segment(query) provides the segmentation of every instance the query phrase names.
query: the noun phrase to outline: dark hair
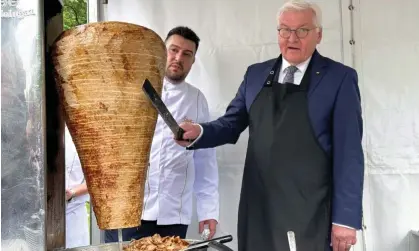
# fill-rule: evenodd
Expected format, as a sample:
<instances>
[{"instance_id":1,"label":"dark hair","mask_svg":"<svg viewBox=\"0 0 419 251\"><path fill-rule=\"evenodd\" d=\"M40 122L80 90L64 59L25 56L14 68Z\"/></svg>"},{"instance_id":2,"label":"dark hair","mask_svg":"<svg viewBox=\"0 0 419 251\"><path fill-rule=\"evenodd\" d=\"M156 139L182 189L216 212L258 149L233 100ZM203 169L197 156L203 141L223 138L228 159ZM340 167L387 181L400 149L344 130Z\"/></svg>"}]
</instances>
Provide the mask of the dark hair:
<instances>
[{"instance_id":1,"label":"dark hair","mask_svg":"<svg viewBox=\"0 0 419 251\"><path fill-rule=\"evenodd\" d=\"M196 46L196 51L198 50L200 39L196 34L194 31L187 27L183 26L178 26L170 30L166 37L165 42L172 36L174 35L178 35L188 40L190 40L194 42Z\"/></svg>"}]
</instances>

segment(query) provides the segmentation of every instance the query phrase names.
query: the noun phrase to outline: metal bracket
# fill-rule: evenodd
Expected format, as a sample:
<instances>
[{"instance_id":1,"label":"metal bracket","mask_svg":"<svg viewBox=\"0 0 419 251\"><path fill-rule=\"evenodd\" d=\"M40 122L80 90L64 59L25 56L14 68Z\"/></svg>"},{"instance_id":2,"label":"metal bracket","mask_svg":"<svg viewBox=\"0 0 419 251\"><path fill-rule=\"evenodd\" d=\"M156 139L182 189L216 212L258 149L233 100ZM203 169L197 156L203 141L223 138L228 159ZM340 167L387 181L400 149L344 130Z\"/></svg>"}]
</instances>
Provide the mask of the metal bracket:
<instances>
[{"instance_id":1,"label":"metal bracket","mask_svg":"<svg viewBox=\"0 0 419 251\"><path fill-rule=\"evenodd\" d=\"M352 5L352 0L351 0L349 4L348 8L350 12L351 32L351 39L349 40L349 44L352 45L356 44L355 43L354 37L353 24L354 23L353 20L353 11L355 8L353 4Z\"/></svg>"}]
</instances>

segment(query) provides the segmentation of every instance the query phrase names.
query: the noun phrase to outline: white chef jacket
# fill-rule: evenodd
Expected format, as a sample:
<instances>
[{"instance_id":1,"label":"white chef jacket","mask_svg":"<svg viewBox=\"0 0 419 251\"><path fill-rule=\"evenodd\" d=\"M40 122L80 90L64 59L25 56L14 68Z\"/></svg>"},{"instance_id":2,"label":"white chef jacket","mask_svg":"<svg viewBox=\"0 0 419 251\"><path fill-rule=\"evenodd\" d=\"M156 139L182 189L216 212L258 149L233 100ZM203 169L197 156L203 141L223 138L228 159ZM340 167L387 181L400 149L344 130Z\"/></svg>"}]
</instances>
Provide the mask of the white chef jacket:
<instances>
[{"instance_id":1,"label":"white chef jacket","mask_svg":"<svg viewBox=\"0 0 419 251\"><path fill-rule=\"evenodd\" d=\"M158 225L181 224L191 224L193 195L196 195L198 221L213 219L218 221L219 213L218 170L215 148L192 150L187 150L176 143L173 138L173 133L159 115L157 122L151 148L149 164L145 186L144 199L143 220L157 220ZM178 84L172 84L165 78L163 82L162 99L176 121L180 123L186 120L199 123L209 121L209 111L207 101L203 94L200 90L185 82Z\"/></svg>"},{"instance_id":2,"label":"white chef jacket","mask_svg":"<svg viewBox=\"0 0 419 251\"><path fill-rule=\"evenodd\" d=\"M84 204L90 199L88 194L73 198L66 206L66 248L71 248L90 245L90 240L88 218L87 210ZM78 154L67 127L65 127L65 154L66 176L66 188L72 188L84 182L84 176Z\"/></svg>"}]
</instances>

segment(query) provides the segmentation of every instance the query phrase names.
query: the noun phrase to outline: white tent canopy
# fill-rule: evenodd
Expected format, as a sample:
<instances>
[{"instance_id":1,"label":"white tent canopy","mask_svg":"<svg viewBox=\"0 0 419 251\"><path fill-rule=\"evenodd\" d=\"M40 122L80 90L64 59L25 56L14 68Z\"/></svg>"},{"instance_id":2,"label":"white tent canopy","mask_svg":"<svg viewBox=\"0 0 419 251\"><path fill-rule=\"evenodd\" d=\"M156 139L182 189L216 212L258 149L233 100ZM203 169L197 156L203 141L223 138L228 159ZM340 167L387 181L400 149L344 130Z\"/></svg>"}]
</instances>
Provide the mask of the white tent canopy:
<instances>
[{"instance_id":1,"label":"white tent canopy","mask_svg":"<svg viewBox=\"0 0 419 251\"><path fill-rule=\"evenodd\" d=\"M419 14L419 0L396 1L368 0L353 0L354 11L348 8L352 0L317 1L323 11L323 40L317 49L324 55L353 67L358 71L363 105L364 127L364 145L366 164L364 199L365 242L359 232L359 241L353 250L384 251L405 251L418 250L409 237L409 231L419 229L419 73L417 69L419 65ZM207 98L213 118L221 116L236 92L248 65L278 56L279 50L276 35L276 12L284 1L272 0L257 1L251 0L140 0L109 0L105 17L102 21L122 21L134 23L151 28L164 38L170 29L178 25L186 25L196 31L202 42L198 51L197 58L187 81L201 89ZM231 234L236 238L237 209L247 141L247 131L242 134L238 143L217 148L220 171L220 222L217 235ZM188 231L189 238L199 238L196 220ZM237 251L236 239L230 246Z\"/></svg>"}]
</instances>

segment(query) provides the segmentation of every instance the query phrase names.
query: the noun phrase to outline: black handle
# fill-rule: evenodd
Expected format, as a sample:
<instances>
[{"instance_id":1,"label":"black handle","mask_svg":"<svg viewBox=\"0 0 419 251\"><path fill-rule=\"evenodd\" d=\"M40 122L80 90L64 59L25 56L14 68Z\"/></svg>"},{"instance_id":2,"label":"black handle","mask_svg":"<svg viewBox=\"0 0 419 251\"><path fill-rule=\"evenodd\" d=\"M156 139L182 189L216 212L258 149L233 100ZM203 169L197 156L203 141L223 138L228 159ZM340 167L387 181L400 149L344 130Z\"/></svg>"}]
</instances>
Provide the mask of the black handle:
<instances>
[{"instance_id":1,"label":"black handle","mask_svg":"<svg viewBox=\"0 0 419 251\"><path fill-rule=\"evenodd\" d=\"M181 141L193 142L193 140L189 139L185 140L184 138L183 140L183 136L185 132L182 128L179 128L176 135L175 139Z\"/></svg>"},{"instance_id":2,"label":"black handle","mask_svg":"<svg viewBox=\"0 0 419 251\"><path fill-rule=\"evenodd\" d=\"M216 241L212 241L208 243L208 246L217 250L224 251L233 251L233 250L225 245L222 244Z\"/></svg>"},{"instance_id":3,"label":"black handle","mask_svg":"<svg viewBox=\"0 0 419 251\"><path fill-rule=\"evenodd\" d=\"M218 241L220 243L224 243L231 242L233 239L232 235L227 235L225 236L219 237L211 239L212 240L207 240L207 242Z\"/></svg>"},{"instance_id":4,"label":"black handle","mask_svg":"<svg viewBox=\"0 0 419 251\"><path fill-rule=\"evenodd\" d=\"M176 140L183 141L181 140L185 140L183 138L183 134L186 132L181 128L179 128L179 130L177 132L176 136Z\"/></svg>"}]
</instances>

